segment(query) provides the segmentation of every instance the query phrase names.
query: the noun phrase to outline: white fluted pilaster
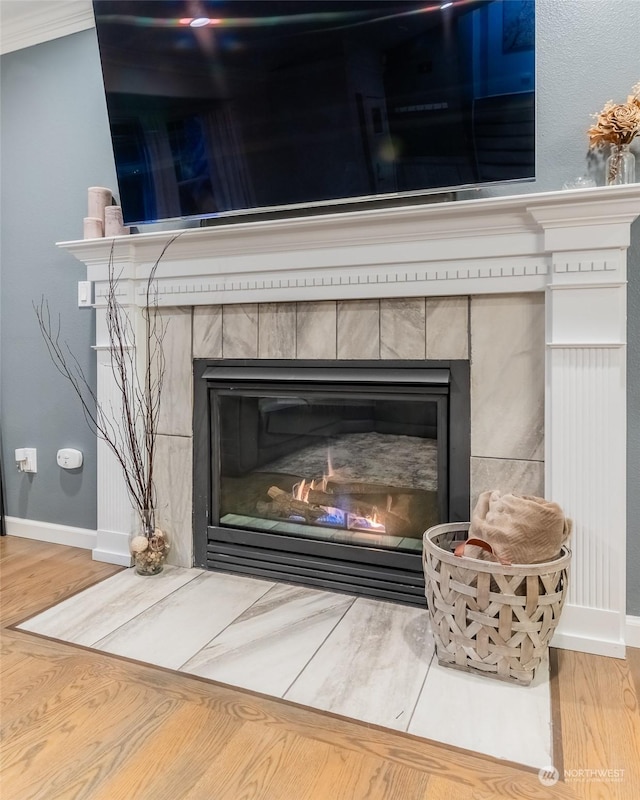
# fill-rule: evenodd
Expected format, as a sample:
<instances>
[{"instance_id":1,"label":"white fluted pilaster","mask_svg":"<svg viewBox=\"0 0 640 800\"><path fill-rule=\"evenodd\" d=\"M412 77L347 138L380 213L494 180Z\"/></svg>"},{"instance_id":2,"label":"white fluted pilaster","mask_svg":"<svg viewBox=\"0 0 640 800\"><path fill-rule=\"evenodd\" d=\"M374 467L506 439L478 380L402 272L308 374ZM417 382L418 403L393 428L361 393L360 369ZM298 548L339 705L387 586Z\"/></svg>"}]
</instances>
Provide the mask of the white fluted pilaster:
<instances>
[{"instance_id":1,"label":"white fluted pilaster","mask_svg":"<svg viewBox=\"0 0 640 800\"><path fill-rule=\"evenodd\" d=\"M98 486L97 509L97 542L93 554L94 559L129 566L130 562L128 543L129 535L135 523L135 517L126 488L120 464L104 441L98 439L97 450L97 476ZM121 406L119 392L114 379L110 363L111 355L110 349L99 349L97 353L97 398L103 409L108 410L114 426L122 425Z\"/></svg>"},{"instance_id":2,"label":"white fluted pilaster","mask_svg":"<svg viewBox=\"0 0 640 800\"><path fill-rule=\"evenodd\" d=\"M121 465L107 444L99 437L97 445L97 538L93 559L129 566L131 562L129 551L129 537L138 521L128 494ZM111 364L111 344L107 330L105 309L102 305L96 309L96 352L97 372L96 379L97 401L115 436L123 425L122 398ZM126 303L129 287L125 281L119 289L119 298L122 302L125 313L133 312L134 324L139 316L138 310Z\"/></svg>"},{"instance_id":3,"label":"white fluted pilaster","mask_svg":"<svg viewBox=\"0 0 640 800\"><path fill-rule=\"evenodd\" d=\"M545 496L559 503L575 523L571 545L573 556L567 601L553 645L620 657L624 656L626 590L626 253L629 231L619 224L600 239L607 247L593 247L589 250L558 250L553 253L546 303ZM548 245L559 247L577 247L593 236L575 227L571 236L553 226L547 232ZM589 267L595 259L607 263L607 270L594 271ZM549 219L541 211L542 225L549 225Z\"/></svg>"}]
</instances>

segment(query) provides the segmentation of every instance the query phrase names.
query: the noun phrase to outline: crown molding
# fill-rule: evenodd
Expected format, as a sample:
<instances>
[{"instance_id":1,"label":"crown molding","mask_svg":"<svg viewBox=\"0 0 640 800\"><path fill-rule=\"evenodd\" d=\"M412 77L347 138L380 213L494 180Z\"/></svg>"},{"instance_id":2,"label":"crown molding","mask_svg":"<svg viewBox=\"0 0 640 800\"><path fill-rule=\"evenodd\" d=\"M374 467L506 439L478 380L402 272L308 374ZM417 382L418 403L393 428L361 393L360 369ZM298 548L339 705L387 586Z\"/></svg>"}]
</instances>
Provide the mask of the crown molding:
<instances>
[{"instance_id":1,"label":"crown molding","mask_svg":"<svg viewBox=\"0 0 640 800\"><path fill-rule=\"evenodd\" d=\"M95 27L92 3L88 0L57 0L53 3L49 0L3 0L0 4L0 15L2 19L0 38L0 53L4 54Z\"/></svg>"}]
</instances>

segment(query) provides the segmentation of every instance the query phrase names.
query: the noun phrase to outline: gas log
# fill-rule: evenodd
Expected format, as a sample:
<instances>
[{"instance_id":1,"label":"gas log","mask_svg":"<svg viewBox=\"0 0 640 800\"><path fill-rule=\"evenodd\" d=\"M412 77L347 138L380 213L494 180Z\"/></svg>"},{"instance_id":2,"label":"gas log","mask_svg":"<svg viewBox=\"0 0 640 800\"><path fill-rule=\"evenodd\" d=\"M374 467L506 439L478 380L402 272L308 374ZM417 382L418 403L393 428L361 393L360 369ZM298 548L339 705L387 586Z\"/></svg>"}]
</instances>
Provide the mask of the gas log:
<instances>
[{"instance_id":1,"label":"gas log","mask_svg":"<svg viewBox=\"0 0 640 800\"><path fill-rule=\"evenodd\" d=\"M290 494L282 490L275 486L271 486L267 493L273 501L271 505L278 509L280 515L285 516L293 515L302 516L307 520L317 520L324 516L326 512L318 507L305 502L292 498Z\"/></svg>"},{"instance_id":2,"label":"gas log","mask_svg":"<svg viewBox=\"0 0 640 800\"><path fill-rule=\"evenodd\" d=\"M387 510L393 503L393 494L400 491L396 488L377 485L374 493L372 484L360 484L351 482L335 486L340 489L334 493L310 488L306 501L296 500L288 493L275 486L269 488L267 493L273 503L260 503L259 512L280 515L294 515L301 516L308 520L317 520L326 515L326 508L337 508L345 512L364 517L374 518L383 526L387 535L404 536L410 525L410 518L401 511L407 512L406 504L401 503L398 510ZM360 485L365 487L363 494L367 499L365 500L357 496ZM380 497L380 503L376 504L370 501L375 493Z\"/></svg>"}]
</instances>

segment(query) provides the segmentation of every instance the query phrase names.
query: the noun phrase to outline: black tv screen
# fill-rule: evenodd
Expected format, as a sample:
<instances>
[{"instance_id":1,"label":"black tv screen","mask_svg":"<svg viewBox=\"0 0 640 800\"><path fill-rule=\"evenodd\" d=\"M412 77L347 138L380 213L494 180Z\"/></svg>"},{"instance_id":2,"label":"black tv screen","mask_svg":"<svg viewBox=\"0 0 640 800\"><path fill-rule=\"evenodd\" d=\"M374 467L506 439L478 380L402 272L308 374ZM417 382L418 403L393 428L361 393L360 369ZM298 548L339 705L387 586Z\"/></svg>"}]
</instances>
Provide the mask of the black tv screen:
<instances>
[{"instance_id":1,"label":"black tv screen","mask_svg":"<svg viewBox=\"0 0 640 800\"><path fill-rule=\"evenodd\" d=\"M459 0L455 2L395 0L94 0L94 9L121 203L126 224L282 210L333 208L337 204L401 200L429 193L535 177L535 125L534 0Z\"/></svg>"}]
</instances>

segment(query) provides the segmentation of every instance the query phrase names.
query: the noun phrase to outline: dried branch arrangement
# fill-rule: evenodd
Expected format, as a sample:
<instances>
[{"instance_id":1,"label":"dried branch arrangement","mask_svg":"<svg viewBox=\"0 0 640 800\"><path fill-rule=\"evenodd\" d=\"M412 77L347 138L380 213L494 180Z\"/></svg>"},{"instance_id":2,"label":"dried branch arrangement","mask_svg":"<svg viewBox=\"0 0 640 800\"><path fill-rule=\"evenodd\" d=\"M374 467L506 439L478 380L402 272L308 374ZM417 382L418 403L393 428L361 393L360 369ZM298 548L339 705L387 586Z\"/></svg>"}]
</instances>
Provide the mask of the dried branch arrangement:
<instances>
[{"instance_id":1,"label":"dried branch arrangement","mask_svg":"<svg viewBox=\"0 0 640 800\"><path fill-rule=\"evenodd\" d=\"M146 286L146 302L143 310L144 332L142 342L137 341L136 331L126 310L117 298L121 275L115 271L113 244L109 255L106 303L106 321L111 358L111 369L118 391L121 408L103 407L67 341L61 338L61 322L53 323L48 302L43 298L38 306L34 306L40 329L54 366L70 384L78 399L89 429L108 446L120 465L128 493L141 522L141 535L132 540L132 553L139 569L143 561L161 568L168 545L166 538L155 526L156 501L154 475L158 422L165 367L163 344L166 327L159 314L154 284L157 268L167 249L177 237L173 237L165 246L151 269ZM122 425L115 422L121 415Z\"/></svg>"}]
</instances>

